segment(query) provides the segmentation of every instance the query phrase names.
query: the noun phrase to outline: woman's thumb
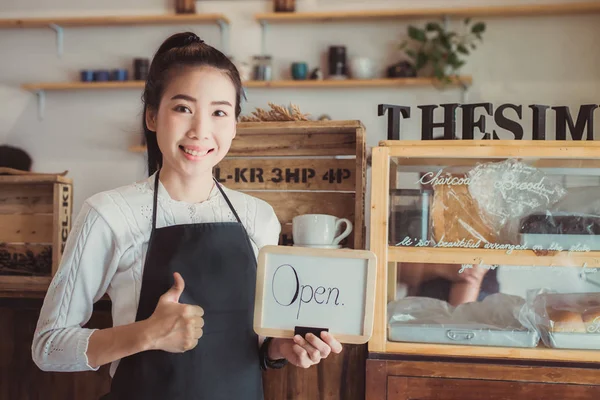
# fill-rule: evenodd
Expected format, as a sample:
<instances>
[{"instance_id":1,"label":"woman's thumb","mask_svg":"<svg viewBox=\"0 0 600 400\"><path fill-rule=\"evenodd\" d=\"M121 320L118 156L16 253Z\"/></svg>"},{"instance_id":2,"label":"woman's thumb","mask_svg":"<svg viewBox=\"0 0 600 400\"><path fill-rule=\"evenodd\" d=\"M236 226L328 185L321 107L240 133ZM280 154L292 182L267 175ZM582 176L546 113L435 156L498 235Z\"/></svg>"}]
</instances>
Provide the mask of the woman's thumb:
<instances>
[{"instance_id":1,"label":"woman's thumb","mask_svg":"<svg viewBox=\"0 0 600 400\"><path fill-rule=\"evenodd\" d=\"M174 302L178 302L180 297L183 292L185 285L184 281L182 277L179 273L176 272L172 275L174 275L174 283L167 293L169 300L173 301Z\"/></svg>"}]
</instances>

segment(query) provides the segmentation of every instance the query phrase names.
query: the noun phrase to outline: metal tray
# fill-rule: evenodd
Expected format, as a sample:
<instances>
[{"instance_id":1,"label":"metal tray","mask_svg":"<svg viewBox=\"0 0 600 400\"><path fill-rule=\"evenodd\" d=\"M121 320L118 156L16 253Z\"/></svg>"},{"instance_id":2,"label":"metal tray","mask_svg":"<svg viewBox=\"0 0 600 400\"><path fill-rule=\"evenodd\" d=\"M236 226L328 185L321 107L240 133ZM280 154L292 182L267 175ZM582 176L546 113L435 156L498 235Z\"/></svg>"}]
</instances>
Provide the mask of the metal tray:
<instances>
[{"instance_id":1,"label":"metal tray","mask_svg":"<svg viewBox=\"0 0 600 400\"><path fill-rule=\"evenodd\" d=\"M596 333L578 333L556 332L548 332L549 341L552 348L563 349L597 350L600 350L600 334Z\"/></svg>"},{"instance_id":2,"label":"metal tray","mask_svg":"<svg viewBox=\"0 0 600 400\"><path fill-rule=\"evenodd\" d=\"M465 326L431 325L423 325L400 323L392 323L388 325L388 340L400 342L435 343L444 344L454 344L478 346L515 347L536 347L539 341L539 336L536 331L522 330L500 330L488 328L472 328Z\"/></svg>"}]
</instances>

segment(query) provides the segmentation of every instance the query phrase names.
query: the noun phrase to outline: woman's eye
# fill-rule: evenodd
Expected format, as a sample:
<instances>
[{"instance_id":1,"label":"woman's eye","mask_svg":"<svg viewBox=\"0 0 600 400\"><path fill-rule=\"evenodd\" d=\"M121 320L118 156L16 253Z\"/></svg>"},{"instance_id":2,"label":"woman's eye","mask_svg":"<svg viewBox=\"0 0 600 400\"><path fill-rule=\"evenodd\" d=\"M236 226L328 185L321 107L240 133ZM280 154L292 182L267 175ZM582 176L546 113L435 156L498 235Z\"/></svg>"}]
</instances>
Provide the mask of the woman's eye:
<instances>
[{"instance_id":1,"label":"woman's eye","mask_svg":"<svg viewBox=\"0 0 600 400\"><path fill-rule=\"evenodd\" d=\"M179 105L181 106L175 106L175 111L180 112L184 112L191 113L191 111L188 107Z\"/></svg>"},{"instance_id":2,"label":"woman's eye","mask_svg":"<svg viewBox=\"0 0 600 400\"><path fill-rule=\"evenodd\" d=\"M214 112L214 115L219 116L225 116L227 115L224 111L220 110L218 110Z\"/></svg>"}]
</instances>

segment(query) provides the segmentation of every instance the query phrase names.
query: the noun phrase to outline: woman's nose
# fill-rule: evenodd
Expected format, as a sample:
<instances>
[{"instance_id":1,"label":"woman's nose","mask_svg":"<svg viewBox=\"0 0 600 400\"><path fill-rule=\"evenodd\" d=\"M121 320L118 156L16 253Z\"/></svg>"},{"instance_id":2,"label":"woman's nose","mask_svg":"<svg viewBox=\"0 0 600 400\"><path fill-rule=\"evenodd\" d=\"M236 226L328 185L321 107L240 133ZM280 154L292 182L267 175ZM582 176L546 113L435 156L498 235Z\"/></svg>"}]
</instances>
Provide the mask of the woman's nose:
<instances>
[{"instance_id":1,"label":"woman's nose","mask_svg":"<svg viewBox=\"0 0 600 400\"><path fill-rule=\"evenodd\" d=\"M188 136L191 138L204 139L210 137L212 133L212 126L210 118L198 118L194 122L193 128L188 131Z\"/></svg>"}]
</instances>

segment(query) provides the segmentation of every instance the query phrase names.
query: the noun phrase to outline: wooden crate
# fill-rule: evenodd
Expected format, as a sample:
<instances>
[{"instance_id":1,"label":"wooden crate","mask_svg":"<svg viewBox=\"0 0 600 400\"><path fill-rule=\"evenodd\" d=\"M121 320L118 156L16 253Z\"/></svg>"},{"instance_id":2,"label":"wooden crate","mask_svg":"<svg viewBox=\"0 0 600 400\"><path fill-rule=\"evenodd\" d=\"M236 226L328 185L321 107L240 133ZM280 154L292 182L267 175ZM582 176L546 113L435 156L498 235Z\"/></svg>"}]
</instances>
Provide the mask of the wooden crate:
<instances>
[{"instance_id":1,"label":"wooden crate","mask_svg":"<svg viewBox=\"0 0 600 400\"><path fill-rule=\"evenodd\" d=\"M272 205L282 225L280 245L293 245L292 220L294 216L310 213L323 213L349 219L355 227L345 243L345 247L363 249L365 245L364 201L365 183L365 127L358 121L336 121L300 122L276 122L240 123L229 154L214 170L215 177L228 188L242 191L262 199Z\"/></svg>"},{"instance_id":2,"label":"wooden crate","mask_svg":"<svg viewBox=\"0 0 600 400\"><path fill-rule=\"evenodd\" d=\"M25 297L32 292L43 294L58 267L71 226L72 202L72 180L62 175L25 173L3 167L0 171L0 294L5 297Z\"/></svg>"}]
</instances>

